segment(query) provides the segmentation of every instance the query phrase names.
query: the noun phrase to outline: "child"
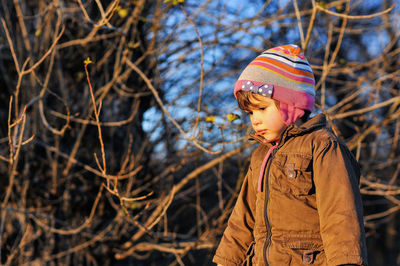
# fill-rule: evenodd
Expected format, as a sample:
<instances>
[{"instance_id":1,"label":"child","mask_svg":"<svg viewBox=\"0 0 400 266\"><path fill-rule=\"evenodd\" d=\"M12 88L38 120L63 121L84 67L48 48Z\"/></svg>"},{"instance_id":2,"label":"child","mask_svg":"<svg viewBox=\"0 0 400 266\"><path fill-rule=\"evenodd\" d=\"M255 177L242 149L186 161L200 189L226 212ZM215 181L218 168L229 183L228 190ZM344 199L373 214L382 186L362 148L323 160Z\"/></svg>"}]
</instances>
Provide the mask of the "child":
<instances>
[{"instance_id":1,"label":"child","mask_svg":"<svg viewBox=\"0 0 400 266\"><path fill-rule=\"evenodd\" d=\"M243 182L241 190L225 231L212 262L223 266L236 265L270 265L274 266L311 264L316 265L367 265L367 258L361 198L358 185L360 173L358 163L343 142L328 128L324 115L320 114L306 121L314 105L314 93L315 80L309 63L296 45L285 45L267 50L257 57L245 68L235 85L234 93L240 107L249 114L255 134L250 137L260 143L257 149L253 152L248 172Z\"/></svg>"}]
</instances>

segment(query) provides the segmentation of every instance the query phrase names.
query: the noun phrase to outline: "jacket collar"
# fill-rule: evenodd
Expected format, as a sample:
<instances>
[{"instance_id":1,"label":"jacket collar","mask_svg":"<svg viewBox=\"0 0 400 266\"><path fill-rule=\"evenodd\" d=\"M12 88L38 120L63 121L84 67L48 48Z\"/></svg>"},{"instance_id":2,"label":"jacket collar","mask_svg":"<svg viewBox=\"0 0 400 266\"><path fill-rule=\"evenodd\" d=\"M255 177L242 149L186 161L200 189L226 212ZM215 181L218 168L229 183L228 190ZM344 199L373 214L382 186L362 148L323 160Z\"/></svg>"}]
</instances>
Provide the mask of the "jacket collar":
<instances>
[{"instance_id":1,"label":"jacket collar","mask_svg":"<svg viewBox=\"0 0 400 266\"><path fill-rule=\"evenodd\" d=\"M307 121L303 124L299 126L293 124L286 127L284 131L283 131L281 135L278 143L278 147L282 146L289 138L299 135L302 135L327 126L326 118L324 114L318 114ZM249 140L254 140L264 145L271 146L273 145L270 143L265 143L263 142L264 138L260 136L253 133L249 135Z\"/></svg>"}]
</instances>

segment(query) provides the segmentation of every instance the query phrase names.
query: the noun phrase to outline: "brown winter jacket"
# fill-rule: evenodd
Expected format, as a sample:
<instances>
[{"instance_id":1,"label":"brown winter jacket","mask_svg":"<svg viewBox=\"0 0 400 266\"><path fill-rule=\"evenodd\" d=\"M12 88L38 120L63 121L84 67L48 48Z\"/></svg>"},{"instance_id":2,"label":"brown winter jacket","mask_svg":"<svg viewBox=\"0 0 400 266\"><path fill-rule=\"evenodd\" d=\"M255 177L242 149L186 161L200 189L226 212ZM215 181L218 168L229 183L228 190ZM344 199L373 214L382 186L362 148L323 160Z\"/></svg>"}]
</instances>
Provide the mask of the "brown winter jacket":
<instances>
[{"instance_id":1,"label":"brown winter jacket","mask_svg":"<svg viewBox=\"0 0 400 266\"><path fill-rule=\"evenodd\" d=\"M249 261L256 265L270 265L274 266L293 265L337 265L346 264L367 265L367 258L363 220L362 203L358 185L360 173L358 164L348 148L327 128L325 116L317 115L301 126L289 125L282 134L277 147L272 153L265 168L261 193L257 191L257 184L263 159L272 144L263 144L259 137L252 136L262 144L253 152L248 172L243 182L241 190L225 231L212 262L227 266L244 264Z\"/></svg>"}]
</instances>

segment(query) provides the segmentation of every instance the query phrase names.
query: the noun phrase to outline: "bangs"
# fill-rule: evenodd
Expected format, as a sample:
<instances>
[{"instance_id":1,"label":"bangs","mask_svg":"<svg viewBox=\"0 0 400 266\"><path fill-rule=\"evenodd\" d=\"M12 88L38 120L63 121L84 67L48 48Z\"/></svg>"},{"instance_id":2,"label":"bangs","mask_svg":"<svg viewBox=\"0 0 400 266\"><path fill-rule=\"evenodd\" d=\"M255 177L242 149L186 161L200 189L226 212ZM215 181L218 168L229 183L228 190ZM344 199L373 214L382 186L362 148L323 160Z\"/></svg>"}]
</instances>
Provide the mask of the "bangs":
<instances>
[{"instance_id":1,"label":"bangs","mask_svg":"<svg viewBox=\"0 0 400 266\"><path fill-rule=\"evenodd\" d=\"M247 112L251 111L251 109L253 109L257 108L257 105L253 103L263 100L262 99L262 96L258 95L258 94L247 91L246 91L241 90L236 93L237 99L238 104L240 109Z\"/></svg>"}]
</instances>

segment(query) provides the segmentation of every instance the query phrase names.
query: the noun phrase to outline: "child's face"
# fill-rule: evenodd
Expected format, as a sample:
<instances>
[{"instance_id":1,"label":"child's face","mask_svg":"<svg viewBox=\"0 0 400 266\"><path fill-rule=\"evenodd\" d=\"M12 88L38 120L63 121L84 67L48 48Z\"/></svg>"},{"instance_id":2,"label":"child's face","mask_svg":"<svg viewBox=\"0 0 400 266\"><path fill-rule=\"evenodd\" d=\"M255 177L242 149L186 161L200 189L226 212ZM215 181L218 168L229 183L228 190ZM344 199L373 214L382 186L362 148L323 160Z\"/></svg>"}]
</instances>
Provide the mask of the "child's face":
<instances>
[{"instance_id":1,"label":"child's face","mask_svg":"<svg viewBox=\"0 0 400 266\"><path fill-rule=\"evenodd\" d=\"M287 126L282 119L278 105L275 100L265 97L257 95L252 101L252 106L248 113L249 113L253 129L255 130L257 134L263 136L267 141L271 141L278 140L281 134Z\"/></svg>"}]
</instances>

